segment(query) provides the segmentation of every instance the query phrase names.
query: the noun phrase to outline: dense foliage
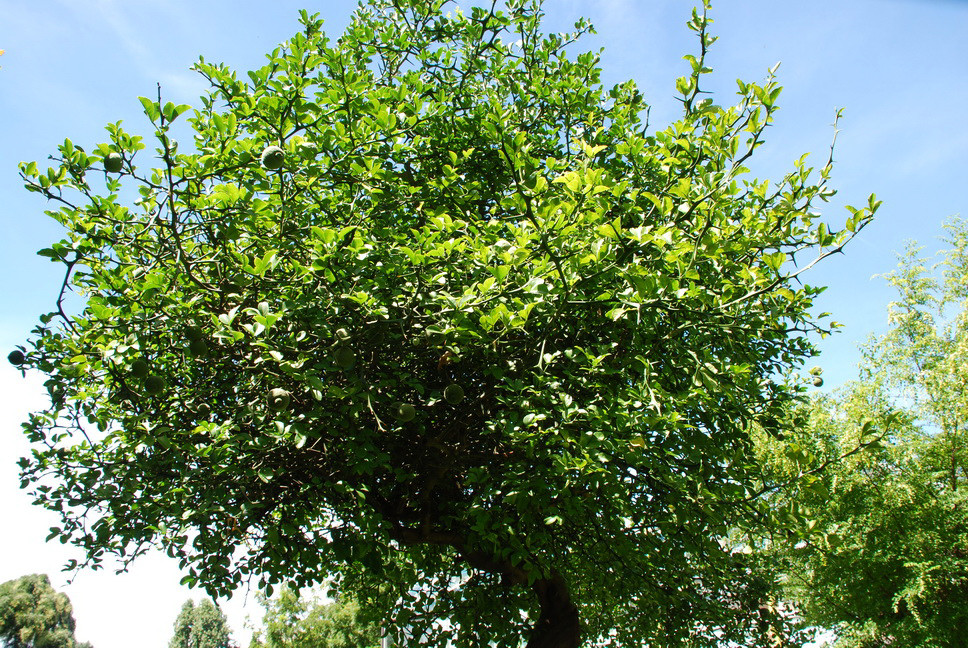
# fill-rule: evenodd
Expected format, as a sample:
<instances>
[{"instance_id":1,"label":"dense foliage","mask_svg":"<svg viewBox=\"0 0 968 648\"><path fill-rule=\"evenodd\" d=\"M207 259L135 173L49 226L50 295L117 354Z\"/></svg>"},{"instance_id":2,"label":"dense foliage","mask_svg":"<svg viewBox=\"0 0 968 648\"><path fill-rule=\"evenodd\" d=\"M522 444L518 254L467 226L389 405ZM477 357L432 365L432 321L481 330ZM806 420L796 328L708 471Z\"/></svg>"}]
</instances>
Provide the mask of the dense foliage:
<instances>
[{"instance_id":1,"label":"dense foliage","mask_svg":"<svg viewBox=\"0 0 968 648\"><path fill-rule=\"evenodd\" d=\"M64 521L53 533L80 545L94 564L113 553L128 561L158 543L213 594L226 593L253 577L268 591L281 582L301 587L334 577L364 605L435 644L517 646L525 634L531 647L593 643L669 645L759 641L762 597L772 581L727 539L738 529L784 523L770 514L751 437L755 422L776 433L777 413L798 391L781 380L814 353L808 335L826 328L809 310L819 289L802 283L804 270L843 247L877 209L874 197L836 232L818 218L817 205L829 197L830 161L815 173L802 157L779 182L751 180L745 167L772 119L780 86L739 82L735 106L718 106L701 89L711 37L705 12L694 11L689 25L700 41L688 75L677 81L683 108L681 119L654 134L642 120L647 106L632 81L603 89L596 53L569 54L588 24L578 23L574 34L543 34L540 1L517 0L464 13L445 0L374 0L362 6L339 41L329 42L317 17L301 14L302 30L243 80L224 66L198 61L213 90L187 119L195 141L179 147L171 124L190 107L141 99L154 128L155 156L118 124L109 125L110 141L88 151L66 140L49 171L24 164L26 185L56 205L49 213L68 230L65 239L41 252L68 268L57 310L43 317L19 364L46 374L52 404L25 425L37 451L24 464L24 480ZM70 289L84 296L80 313L68 312L63 296Z\"/></svg>"},{"instance_id":2,"label":"dense foliage","mask_svg":"<svg viewBox=\"0 0 968 648\"><path fill-rule=\"evenodd\" d=\"M254 635L250 648L379 648L381 631L376 623L362 622L359 604L350 597L337 596L332 602L322 603L313 596L302 596L287 587L282 587L272 599L262 597L266 610L261 627Z\"/></svg>"},{"instance_id":3,"label":"dense foliage","mask_svg":"<svg viewBox=\"0 0 968 648\"><path fill-rule=\"evenodd\" d=\"M6 648L91 648L89 643L77 641L74 635L75 625L72 606L68 596L54 590L48 577L42 574L33 574L0 584L0 643Z\"/></svg>"},{"instance_id":4,"label":"dense foliage","mask_svg":"<svg viewBox=\"0 0 968 648\"><path fill-rule=\"evenodd\" d=\"M872 338L864 348L861 377L838 397L817 400L787 441L783 458L775 463L795 472L811 473L789 504L806 509L818 533L785 555L790 567L792 600L799 601L804 623L831 627L839 634L837 648L869 648L894 645L947 648L963 645L968 626L968 507L965 490L968 429L968 225L956 220L948 226L947 249L940 264L940 279L913 244L904 254L897 270L886 276L899 295L890 307L888 332Z\"/></svg>"}]
</instances>

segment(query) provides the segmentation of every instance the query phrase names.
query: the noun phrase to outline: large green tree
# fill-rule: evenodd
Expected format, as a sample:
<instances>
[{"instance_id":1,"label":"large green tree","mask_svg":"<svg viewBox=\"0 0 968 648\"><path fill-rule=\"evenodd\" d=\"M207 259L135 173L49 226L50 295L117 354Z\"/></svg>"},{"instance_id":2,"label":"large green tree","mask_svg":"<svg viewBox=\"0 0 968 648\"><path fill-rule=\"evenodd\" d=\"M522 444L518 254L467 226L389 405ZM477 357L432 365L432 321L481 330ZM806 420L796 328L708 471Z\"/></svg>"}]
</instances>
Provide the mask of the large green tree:
<instances>
[{"instance_id":1,"label":"large green tree","mask_svg":"<svg viewBox=\"0 0 968 648\"><path fill-rule=\"evenodd\" d=\"M303 596L287 587L283 587L271 598L261 596L266 611L261 626L254 635L250 648L378 648L380 644L381 628L375 623L363 622L359 604L351 597L337 596L335 600L325 603L312 596Z\"/></svg>"},{"instance_id":2,"label":"large green tree","mask_svg":"<svg viewBox=\"0 0 968 648\"><path fill-rule=\"evenodd\" d=\"M897 300L889 306L888 331L871 339L863 348L860 380L848 386L840 397L819 399L803 416L774 462L789 474L809 473L787 503L807 509L818 533L785 553L792 577L792 599L799 602L804 621L836 629L840 648L866 648L900 645L930 648L952 648L963 645L968 628L968 511L965 467L968 431L968 223L954 220L948 227L947 248L935 267L913 243L902 256L898 269L886 276L897 291Z\"/></svg>"},{"instance_id":3,"label":"large green tree","mask_svg":"<svg viewBox=\"0 0 968 648\"><path fill-rule=\"evenodd\" d=\"M642 119L648 107L632 81L604 89L595 52L575 53L585 22L571 34L544 34L540 0L520 0L462 11L446 0L373 0L362 5L342 37L330 42L318 17L301 14L302 29L245 77L201 59L196 66L212 88L187 119L195 140L178 145L172 124L190 108L143 97L144 111L154 125L154 150L114 123L107 143L85 149L65 140L49 170L24 164L26 186L55 204L49 213L68 230L64 239L41 252L67 268L61 297L16 361L47 375L52 405L25 424L36 451L22 465L42 504L63 514L56 534L81 546L94 564L113 553L129 561L157 543L180 560L189 581L223 594L254 577L267 591L280 582L303 586L333 577L364 606L436 643L569 648L585 643L707 645L731 638L752 644L762 591L752 586L750 558L732 551L727 534L768 520L750 430L797 391L779 378L815 352L808 336L828 326L809 311L819 290L803 283L803 270L840 249L869 219L877 202L852 210L844 228L830 228L815 211L829 196L830 161L815 172L802 157L776 182L751 179L746 168L773 117L780 89L772 76L761 84L739 82L735 106L719 106L702 88L710 36L705 9L691 15L699 51L685 57L691 72L676 82L683 109L678 121L654 133ZM84 296L81 312L71 312L63 298L70 289Z\"/></svg>"},{"instance_id":4,"label":"large green tree","mask_svg":"<svg viewBox=\"0 0 968 648\"><path fill-rule=\"evenodd\" d=\"M48 577L42 573L25 576L0 584L0 643L7 648L90 648L90 643L78 642L74 636L75 624L72 605L67 595L54 590Z\"/></svg>"},{"instance_id":5,"label":"large green tree","mask_svg":"<svg viewBox=\"0 0 968 648\"><path fill-rule=\"evenodd\" d=\"M204 599L197 604L192 600L186 600L174 624L174 632L168 648L228 648L232 645L230 637L230 631L224 614L210 599Z\"/></svg>"}]
</instances>

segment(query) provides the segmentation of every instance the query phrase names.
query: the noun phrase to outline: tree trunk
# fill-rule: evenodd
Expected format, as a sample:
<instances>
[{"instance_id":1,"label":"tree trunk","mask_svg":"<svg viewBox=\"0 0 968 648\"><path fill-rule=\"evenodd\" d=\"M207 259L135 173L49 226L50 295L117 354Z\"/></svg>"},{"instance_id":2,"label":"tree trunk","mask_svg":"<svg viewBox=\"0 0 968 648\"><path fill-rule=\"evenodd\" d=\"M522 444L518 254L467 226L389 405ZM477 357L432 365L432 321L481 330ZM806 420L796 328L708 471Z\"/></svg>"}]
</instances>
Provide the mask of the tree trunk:
<instances>
[{"instance_id":1,"label":"tree trunk","mask_svg":"<svg viewBox=\"0 0 968 648\"><path fill-rule=\"evenodd\" d=\"M580 623L578 609L571 600L567 585L559 574L553 573L550 578L536 581L533 588L538 597L541 608L540 616L534 626L526 648L578 648L580 644Z\"/></svg>"},{"instance_id":2,"label":"tree trunk","mask_svg":"<svg viewBox=\"0 0 968 648\"><path fill-rule=\"evenodd\" d=\"M571 599L567 584L559 573L553 571L550 577L536 580L532 586L540 606L540 616L531 629L531 635L525 648L579 648L581 641L581 627L578 609ZM506 559L497 559L489 553L469 549L463 536L458 534L417 531L400 526L394 529L394 538L405 544L424 543L455 547L470 566L481 571L502 576L502 582L508 585L523 585L529 582L529 574Z\"/></svg>"}]
</instances>

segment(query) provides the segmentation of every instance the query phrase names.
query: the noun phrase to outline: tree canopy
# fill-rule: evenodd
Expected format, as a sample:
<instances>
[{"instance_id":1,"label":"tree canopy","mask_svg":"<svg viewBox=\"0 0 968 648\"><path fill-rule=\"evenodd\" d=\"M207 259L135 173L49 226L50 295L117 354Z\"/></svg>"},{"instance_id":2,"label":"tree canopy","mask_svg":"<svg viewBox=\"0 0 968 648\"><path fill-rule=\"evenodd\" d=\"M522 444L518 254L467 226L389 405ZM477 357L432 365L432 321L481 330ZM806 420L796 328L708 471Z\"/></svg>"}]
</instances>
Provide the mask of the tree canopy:
<instances>
[{"instance_id":1,"label":"tree canopy","mask_svg":"<svg viewBox=\"0 0 968 648\"><path fill-rule=\"evenodd\" d=\"M250 648L379 648L381 631L377 623L363 623L359 605L352 597L340 596L329 602L323 603L313 596L304 596L284 586L271 598L261 597L266 610L261 627L255 632Z\"/></svg>"},{"instance_id":2,"label":"tree canopy","mask_svg":"<svg viewBox=\"0 0 968 648\"><path fill-rule=\"evenodd\" d=\"M229 629L225 615L210 599L204 599L197 604L189 598L184 604L174 624L174 632L168 648L228 648L232 646Z\"/></svg>"},{"instance_id":3,"label":"tree canopy","mask_svg":"<svg viewBox=\"0 0 968 648\"><path fill-rule=\"evenodd\" d=\"M32 574L0 584L0 642L6 648L91 648L89 643L77 641L74 635L75 623L71 602L67 595L56 591L45 574Z\"/></svg>"},{"instance_id":4,"label":"tree canopy","mask_svg":"<svg viewBox=\"0 0 968 648\"><path fill-rule=\"evenodd\" d=\"M814 350L810 336L831 327L810 309L820 289L803 283L803 271L842 248L870 219L878 201L850 211L845 226L833 228L816 211L831 196L829 159L816 171L802 157L776 181L752 179L745 166L772 120L780 88L772 75L763 83L738 82L735 106L720 106L702 89L712 37L705 8L691 14L698 52L685 57L691 71L675 83L684 109L673 125L651 132L646 103L632 80L605 89L595 52L575 53L587 22L567 34L542 33L540 0L518 0L465 12L446 0L373 0L362 5L339 40L329 41L318 17L301 12L301 30L246 76L201 59L194 68L212 84L198 109L142 97L155 149L117 123L108 125L109 141L86 149L66 140L48 170L24 163L25 185L54 203L48 212L68 233L41 253L67 268L61 295L16 359L24 369L46 373L52 404L25 424L36 451L23 462L24 482L64 520L52 533L81 546L95 565L111 554L130 561L156 544L181 561L189 582L221 595L252 579L267 591L284 582L296 588L332 579L395 629L408 628L430 644L562 647L593 643L669 645L756 641L767 576L728 539L737 529L777 523L761 494L769 489L751 438L756 421L775 433L779 409L802 389L792 377ZM79 292L84 304L71 313L66 292ZM178 128L191 131L191 142L176 142Z\"/></svg>"}]
</instances>

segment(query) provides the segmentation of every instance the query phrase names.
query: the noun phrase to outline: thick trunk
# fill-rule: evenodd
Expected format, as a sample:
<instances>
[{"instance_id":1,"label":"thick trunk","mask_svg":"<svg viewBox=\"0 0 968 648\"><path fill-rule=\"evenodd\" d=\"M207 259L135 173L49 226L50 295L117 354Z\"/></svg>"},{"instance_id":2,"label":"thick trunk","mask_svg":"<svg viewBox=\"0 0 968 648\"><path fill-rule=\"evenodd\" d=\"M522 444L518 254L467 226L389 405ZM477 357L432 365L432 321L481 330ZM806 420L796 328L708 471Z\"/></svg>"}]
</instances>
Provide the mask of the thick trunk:
<instances>
[{"instance_id":1,"label":"thick trunk","mask_svg":"<svg viewBox=\"0 0 968 648\"><path fill-rule=\"evenodd\" d=\"M540 616L532 629L532 634L525 648L578 648L580 644L580 623L578 609L571 600L567 585L559 574L555 573L549 578L536 581L533 588L538 597L541 608Z\"/></svg>"},{"instance_id":2,"label":"thick trunk","mask_svg":"<svg viewBox=\"0 0 968 648\"><path fill-rule=\"evenodd\" d=\"M526 648L579 648L581 641L581 627L578 609L571 599L567 584L559 573L553 572L550 577L536 580L532 586L540 606L540 615L533 627ZM468 549L463 537L458 534L420 531L399 527L395 531L394 538L405 544L419 544L423 543L448 546L458 549L469 565L484 572L500 575L504 584L511 585L523 585L529 582L529 574L506 559L498 559L487 553Z\"/></svg>"}]
</instances>

